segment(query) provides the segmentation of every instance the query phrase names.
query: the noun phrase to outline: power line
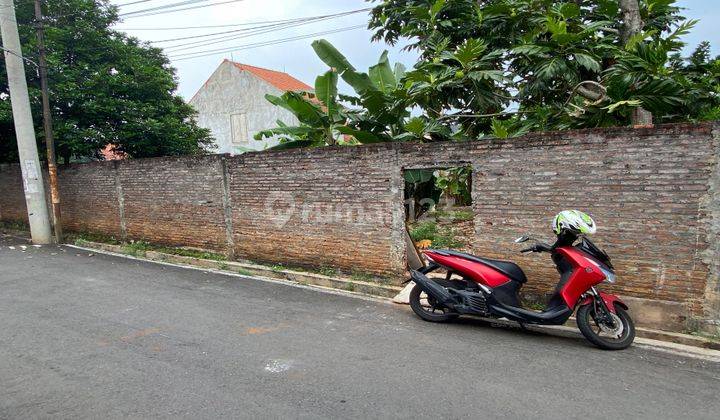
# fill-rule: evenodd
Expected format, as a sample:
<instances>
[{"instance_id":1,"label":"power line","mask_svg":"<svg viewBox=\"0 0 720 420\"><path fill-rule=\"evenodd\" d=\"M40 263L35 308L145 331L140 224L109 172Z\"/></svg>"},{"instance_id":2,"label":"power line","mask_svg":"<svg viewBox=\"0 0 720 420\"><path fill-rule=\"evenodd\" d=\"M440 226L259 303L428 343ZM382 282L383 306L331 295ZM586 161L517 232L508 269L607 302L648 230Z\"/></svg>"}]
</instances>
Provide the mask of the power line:
<instances>
[{"instance_id":1,"label":"power line","mask_svg":"<svg viewBox=\"0 0 720 420\"><path fill-rule=\"evenodd\" d=\"M175 38L155 41L149 41L153 44L183 40L203 38L226 34L243 33L237 37L233 36L223 36L210 39L201 40L196 42L178 44L169 46L167 47L170 48L198 43L202 43L217 40L228 40L240 38L282 29L290 28L296 26L318 22L320 19L292 23L290 24L278 24L261 26L228 31L218 32L200 35Z\"/></svg>"},{"instance_id":2,"label":"power line","mask_svg":"<svg viewBox=\"0 0 720 420\"><path fill-rule=\"evenodd\" d=\"M15 56L20 58L38 68L40 67L38 63L29 58L24 56L21 54L15 51L13 51L4 47L0 46L0 50L1 50L7 53ZM10 6L5 6L8 7Z\"/></svg>"},{"instance_id":3,"label":"power line","mask_svg":"<svg viewBox=\"0 0 720 420\"><path fill-rule=\"evenodd\" d=\"M86 15L96 12L94 11L99 11L100 13L104 13L108 11L109 7L98 7L98 9L93 9L89 11L87 10L83 10L57 15L52 14L43 16L44 23L48 25L52 25L51 21L57 21L55 20L81 15ZM111 7L113 5L108 5Z\"/></svg>"},{"instance_id":4,"label":"power line","mask_svg":"<svg viewBox=\"0 0 720 420\"><path fill-rule=\"evenodd\" d=\"M271 32L277 32L280 28L271 28L267 29L260 29L249 32L231 36L226 36L215 38L189 42L162 47L166 52L173 53L180 51L195 49L239 39L246 38ZM295 24L293 25L287 25L281 29L286 29L292 27L299 26L299 24Z\"/></svg>"},{"instance_id":5,"label":"power line","mask_svg":"<svg viewBox=\"0 0 720 420\"><path fill-rule=\"evenodd\" d=\"M290 28L345 16L364 11L371 10L367 8L335 13L335 14L298 18L290 20L286 23L279 23L268 25L263 25L235 30L176 38L154 41L150 41L150 43L159 43L192 39L205 38L194 41L178 43L159 48L163 48L166 53L175 53L180 51L196 49L212 45L272 32L276 32ZM195 51L191 53L199 53L203 51Z\"/></svg>"},{"instance_id":6,"label":"power line","mask_svg":"<svg viewBox=\"0 0 720 420\"><path fill-rule=\"evenodd\" d=\"M211 0L186 0L188 1L168 5L160 6L163 10L159 10L137 15L132 14L141 12L139 11L129 12L117 15L127 18L131 18L149 16L162 14L207 7L238 2L245 0L228 0L211 4L200 5L170 10L164 10L166 8L175 7L182 3L195 2L193 3L209 1ZM50 21L60 19L86 14L87 11L83 10L59 15L48 15L44 17L46 24L51 25ZM137 3L144 2L153 0L138 0ZM101 8L98 10L106 11L108 8ZM120 6L130 5L129 3Z\"/></svg>"},{"instance_id":7,"label":"power line","mask_svg":"<svg viewBox=\"0 0 720 420\"><path fill-rule=\"evenodd\" d=\"M129 15L155 11L167 9L191 4L200 3L206 2L211 0L186 0L180 2L163 5L129 12L121 13L117 16L123 17Z\"/></svg>"},{"instance_id":8,"label":"power line","mask_svg":"<svg viewBox=\"0 0 720 420\"><path fill-rule=\"evenodd\" d=\"M296 19L291 19L267 21L247 22L232 24L209 25L178 27L160 27L120 28L116 28L116 30L123 31L152 31L175 30L202 29L232 27L266 24L293 22L304 18L294 18Z\"/></svg>"},{"instance_id":9,"label":"power line","mask_svg":"<svg viewBox=\"0 0 720 420\"><path fill-rule=\"evenodd\" d=\"M132 5L149 2L150 1L155 1L153 0L137 0L139 1L135 1L127 3L116 5L118 7L123 7L127 6Z\"/></svg>"},{"instance_id":10,"label":"power line","mask_svg":"<svg viewBox=\"0 0 720 420\"><path fill-rule=\"evenodd\" d=\"M268 28L290 27L291 24L309 23L346 16L371 10L371 8L360 9L337 13L333 14L314 16L276 21L271 21L248 23L229 25L218 25L215 27L221 27L257 24L258 26L233 30L209 33L205 34L188 36L161 40L149 41L153 43L158 43L213 36L218 35L250 31L257 29ZM187 28L174 28L177 29L189 29ZM117 29L120 30L129 30L127 29ZM197 28L205 28L203 27L194 27Z\"/></svg>"},{"instance_id":11,"label":"power line","mask_svg":"<svg viewBox=\"0 0 720 420\"><path fill-rule=\"evenodd\" d=\"M169 57L171 60L176 61L198 58L230 52L246 50L265 46L281 44L294 41L342 32L358 29L367 27L363 24L342 28L303 35L261 42L257 43L240 45L233 47L229 47L206 51L191 52L178 54L178 55Z\"/></svg>"},{"instance_id":12,"label":"power line","mask_svg":"<svg viewBox=\"0 0 720 420\"><path fill-rule=\"evenodd\" d=\"M176 12L196 9L226 4L239 2L244 0L228 0L226 1L209 4L199 5L169 10L159 10L154 12L150 12L142 14L134 14L129 16L125 16L126 19L140 17L152 16L155 15L172 13Z\"/></svg>"},{"instance_id":13,"label":"power line","mask_svg":"<svg viewBox=\"0 0 720 420\"><path fill-rule=\"evenodd\" d=\"M182 50L197 48L205 46L253 36L257 35L309 24L352 14L347 12L336 16L325 16L292 23L260 26L253 28L248 28L211 34L192 36L152 42L153 43L174 41L186 39L190 39L203 38L220 34L234 33L236 35L223 35L212 38L166 46L165 50L171 50L174 52Z\"/></svg>"}]
</instances>

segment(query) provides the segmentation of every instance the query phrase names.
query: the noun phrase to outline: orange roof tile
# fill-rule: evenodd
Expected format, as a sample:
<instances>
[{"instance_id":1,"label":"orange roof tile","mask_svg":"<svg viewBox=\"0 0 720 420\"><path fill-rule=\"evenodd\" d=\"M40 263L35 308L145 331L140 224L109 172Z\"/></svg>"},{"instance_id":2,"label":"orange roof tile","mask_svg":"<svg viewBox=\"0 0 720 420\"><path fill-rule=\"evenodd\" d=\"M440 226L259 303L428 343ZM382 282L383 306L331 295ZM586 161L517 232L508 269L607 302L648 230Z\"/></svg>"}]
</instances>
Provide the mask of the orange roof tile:
<instances>
[{"instance_id":1,"label":"orange roof tile","mask_svg":"<svg viewBox=\"0 0 720 420\"><path fill-rule=\"evenodd\" d=\"M235 62L230 62L241 70L250 72L272 85L283 91L313 91L312 87L286 73Z\"/></svg>"},{"instance_id":2,"label":"orange roof tile","mask_svg":"<svg viewBox=\"0 0 720 420\"><path fill-rule=\"evenodd\" d=\"M110 143L108 143L100 152L103 156L105 160L123 160L127 158L127 154L122 151L116 150L116 146Z\"/></svg>"}]
</instances>

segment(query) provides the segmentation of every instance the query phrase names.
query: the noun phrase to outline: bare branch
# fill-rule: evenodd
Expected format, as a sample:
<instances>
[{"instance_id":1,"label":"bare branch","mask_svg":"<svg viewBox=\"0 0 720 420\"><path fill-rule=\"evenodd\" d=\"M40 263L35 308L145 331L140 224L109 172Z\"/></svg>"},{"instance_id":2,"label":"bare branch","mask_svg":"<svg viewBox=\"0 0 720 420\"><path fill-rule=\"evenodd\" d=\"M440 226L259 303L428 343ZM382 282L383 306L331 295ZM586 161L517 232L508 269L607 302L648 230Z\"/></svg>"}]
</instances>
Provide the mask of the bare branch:
<instances>
[{"instance_id":1,"label":"bare branch","mask_svg":"<svg viewBox=\"0 0 720 420\"><path fill-rule=\"evenodd\" d=\"M524 114L531 113L535 111L511 111L509 112L502 112L487 114L464 114L460 113L445 115L443 115L437 118L439 120L445 119L460 118L487 118L491 117L507 115Z\"/></svg>"},{"instance_id":2,"label":"bare branch","mask_svg":"<svg viewBox=\"0 0 720 420\"><path fill-rule=\"evenodd\" d=\"M573 88L571 92L563 106L564 107L568 105L568 104L576 93L593 102L593 106L594 105L603 101L607 98L607 88L600 83L599 82L587 80L579 83ZM595 88L595 90L585 87L585 85L589 85Z\"/></svg>"},{"instance_id":3,"label":"bare branch","mask_svg":"<svg viewBox=\"0 0 720 420\"><path fill-rule=\"evenodd\" d=\"M600 30L618 35L620 34L620 31L618 29L607 27L601 27Z\"/></svg>"}]
</instances>

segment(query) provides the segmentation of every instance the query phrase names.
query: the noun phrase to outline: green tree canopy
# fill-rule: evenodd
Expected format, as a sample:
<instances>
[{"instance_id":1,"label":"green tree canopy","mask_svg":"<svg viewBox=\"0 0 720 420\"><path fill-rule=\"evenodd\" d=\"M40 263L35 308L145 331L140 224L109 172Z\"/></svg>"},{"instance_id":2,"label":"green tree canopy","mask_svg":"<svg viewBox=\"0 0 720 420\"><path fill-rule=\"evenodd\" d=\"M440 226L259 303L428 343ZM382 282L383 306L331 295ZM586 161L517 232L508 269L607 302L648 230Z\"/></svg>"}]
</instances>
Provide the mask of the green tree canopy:
<instances>
[{"instance_id":1,"label":"green tree canopy","mask_svg":"<svg viewBox=\"0 0 720 420\"><path fill-rule=\"evenodd\" d=\"M174 69L161 51L111 28L118 19L117 9L106 0L53 0L44 5L45 40L46 44L51 103L57 153L66 162L72 159L102 158L99 151L109 143L133 157L144 157L201 153L212 143L209 131L198 127L195 121L195 111L176 94L177 82ZM16 161L17 154L5 67L0 65L0 161ZM16 4L17 18L24 55L37 63L37 40L35 35L33 1L23 0ZM26 61L26 70L38 139L42 141L41 107L38 75L35 67Z\"/></svg>"},{"instance_id":2,"label":"green tree canopy","mask_svg":"<svg viewBox=\"0 0 720 420\"><path fill-rule=\"evenodd\" d=\"M720 107L720 100L717 94L718 60L710 58L706 48L687 61L680 59L678 53L684 44L680 40L695 24L683 18L673 0L383 0L373 9L370 26L375 32L374 39L394 43L407 39L408 48L420 51L420 60L407 76L410 95L428 119L447 118L458 124L465 135L472 137L486 133L502 136L534 130L627 125L634 110L641 107L650 111L659 123L707 118ZM635 5L641 22L633 29L626 14ZM498 115L509 109L517 111L513 117Z\"/></svg>"},{"instance_id":3,"label":"green tree canopy","mask_svg":"<svg viewBox=\"0 0 720 420\"><path fill-rule=\"evenodd\" d=\"M327 133L352 134L361 143L380 141L470 139L486 136L507 137L533 131L629 125L642 122L650 112L657 123L717 119L720 115L720 59L711 57L709 43L702 43L689 59L681 57L682 38L696 22L684 19L674 0L374 0L369 27L375 30L374 39L394 44L403 40L409 49L419 51L419 59L412 69L391 68L386 54L366 73L359 73L327 40L314 41L313 46L321 59L356 91L357 97L339 95L327 109L340 116L321 126L301 117L302 127L280 127L263 135L282 135L291 140L308 140L299 134L316 130L320 139L328 137ZM295 142L282 147L301 146L311 143ZM314 145L335 143L321 140L310 142ZM271 98L279 106L282 98Z\"/></svg>"}]
</instances>

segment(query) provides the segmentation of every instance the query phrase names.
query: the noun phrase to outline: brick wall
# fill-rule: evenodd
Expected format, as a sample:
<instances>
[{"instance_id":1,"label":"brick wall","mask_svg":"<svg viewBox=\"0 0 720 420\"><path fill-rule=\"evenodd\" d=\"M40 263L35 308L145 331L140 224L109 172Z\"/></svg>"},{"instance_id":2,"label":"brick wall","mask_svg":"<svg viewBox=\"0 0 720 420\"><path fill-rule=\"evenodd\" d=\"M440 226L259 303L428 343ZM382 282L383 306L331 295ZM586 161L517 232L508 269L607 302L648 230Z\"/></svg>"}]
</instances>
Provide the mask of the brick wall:
<instances>
[{"instance_id":1,"label":"brick wall","mask_svg":"<svg viewBox=\"0 0 720 420\"><path fill-rule=\"evenodd\" d=\"M208 156L188 158L162 158L121 161L117 163L117 179L122 191L126 236L135 239L144 239L163 244L222 250L226 250L226 241L223 198L222 156Z\"/></svg>"},{"instance_id":2,"label":"brick wall","mask_svg":"<svg viewBox=\"0 0 720 420\"><path fill-rule=\"evenodd\" d=\"M579 208L591 214L600 227L593 239L610 254L623 280L614 288L622 294L654 299L701 302L708 277L708 266L698 256L711 245L707 240L707 228L718 221L709 221L706 212L699 209L700 202L709 190L712 171L717 170L718 140L712 138L712 125L674 125L648 130L608 129L536 134L513 140L442 144L405 144L398 148L401 164L408 167L441 166L468 160L473 166L473 206L475 214L475 251L490 257L511 258L526 268L529 279L548 279L529 284L529 289L546 290L557 281L557 273L548 257L536 254L520 255L512 239L529 232L551 241L550 221L562 209Z\"/></svg>"},{"instance_id":3,"label":"brick wall","mask_svg":"<svg viewBox=\"0 0 720 420\"><path fill-rule=\"evenodd\" d=\"M28 218L23 189L23 183L19 165L0 164L0 220L8 222L22 222L27 223Z\"/></svg>"},{"instance_id":4,"label":"brick wall","mask_svg":"<svg viewBox=\"0 0 720 420\"><path fill-rule=\"evenodd\" d=\"M64 198L61 208L64 229L71 231L91 231L118 237L121 237L121 223L115 173L115 164L111 162L98 162L86 164L62 167L59 176L59 184L60 196ZM45 177L46 183L49 177Z\"/></svg>"},{"instance_id":5,"label":"brick wall","mask_svg":"<svg viewBox=\"0 0 720 420\"><path fill-rule=\"evenodd\" d=\"M403 270L404 249L400 249L402 236L393 230L398 221L392 209L401 205L402 191L391 181L397 171L395 153L389 147L353 148L345 147L243 154L228 160L229 179L232 210L233 241L236 255L254 260L295 265L333 266L381 273L397 273Z\"/></svg>"},{"instance_id":6,"label":"brick wall","mask_svg":"<svg viewBox=\"0 0 720 420\"><path fill-rule=\"evenodd\" d=\"M660 126L653 129L604 129L535 134L513 139L431 144L408 143L249 153L234 157L220 156L148 159L119 162L72 165L60 171L64 219L67 229L98 231L161 243L224 250L238 258L291 265L324 266L382 274L400 274L404 267L403 169L458 166L465 163L473 166L473 201L475 233L472 249L485 256L516 259L528 272L530 290L548 290L557 280L557 274L546 255L520 255L511 239L529 232L551 241L550 219L560 210L574 207L591 213L600 227L594 239L612 256L621 280L614 290L624 295L685 304L693 314L719 320L718 280L720 253L717 237L720 232L720 142L718 124ZM4 164L0 169L0 216L4 220L26 219L18 167Z\"/></svg>"}]
</instances>

